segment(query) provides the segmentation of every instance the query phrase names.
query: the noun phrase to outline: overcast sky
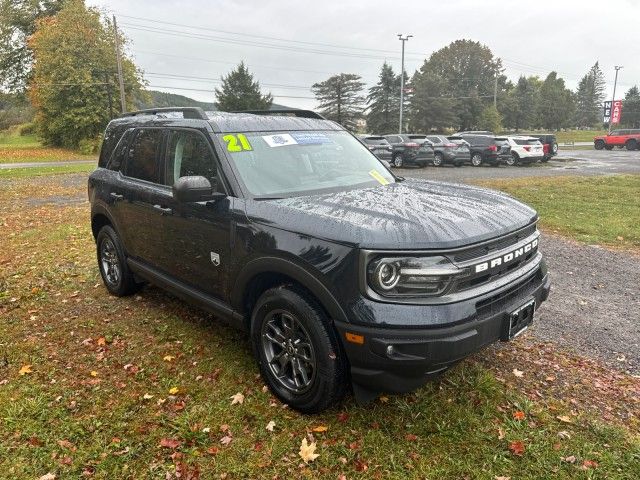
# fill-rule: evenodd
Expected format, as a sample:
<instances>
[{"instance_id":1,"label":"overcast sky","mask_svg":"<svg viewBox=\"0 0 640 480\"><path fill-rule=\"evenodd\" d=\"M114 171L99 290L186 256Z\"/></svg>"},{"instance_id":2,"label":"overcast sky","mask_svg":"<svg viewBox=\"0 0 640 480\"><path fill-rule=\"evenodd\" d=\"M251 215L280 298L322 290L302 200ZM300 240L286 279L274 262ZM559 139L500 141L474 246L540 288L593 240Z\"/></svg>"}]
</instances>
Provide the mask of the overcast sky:
<instances>
[{"instance_id":1,"label":"overcast sky","mask_svg":"<svg viewBox=\"0 0 640 480\"><path fill-rule=\"evenodd\" d=\"M506 76L515 81L520 74L545 76L551 70L557 71L572 89L594 63L599 60L608 84L608 99L612 95L615 65L623 65L618 82L618 99L631 86L640 82L640 0L611 0L604 2L577 0L500 1L492 0L404 1L358 0L354 1L244 0L87 0L88 4L96 6L117 17L119 25L131 41L129 52L143 70L151 88L181 94L204 101L214 101L213 89L222 76L243 59L266 91L271 91L275 102L293 107L312 108L316 105L309 88L314 83L340 72L360 74L370 87L375 82L381 65L385 59L400 71L400 42L395 35L401 33L414 35L406 45L405 67L411 75L429 54L457 39L473 39L486 45L504 62Z\"/></svg>"}]
</instances>

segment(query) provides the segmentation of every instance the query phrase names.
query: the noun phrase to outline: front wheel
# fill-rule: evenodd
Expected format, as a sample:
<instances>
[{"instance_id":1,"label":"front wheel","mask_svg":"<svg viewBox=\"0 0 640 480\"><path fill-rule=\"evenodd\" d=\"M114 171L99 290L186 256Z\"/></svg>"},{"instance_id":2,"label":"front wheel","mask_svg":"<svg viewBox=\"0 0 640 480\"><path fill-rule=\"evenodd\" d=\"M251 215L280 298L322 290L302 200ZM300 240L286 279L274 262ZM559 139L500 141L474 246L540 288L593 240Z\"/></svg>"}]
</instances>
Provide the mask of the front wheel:
<instances>
[{"instance_id":1,"label":"front wheel","mask_svg":"<svg viewBox=\"0 0 640 480\"><path fill-rule=\"evenodd\" d=\"M471 162L472 166L477 167L481 166L482 162L482 155L479 153L474 153L471 158Z\"/></svg>"},{"instance_id":2,"label":"front wheel","mask_svg":"<svg viewBox=\"0 0 640 480\"><path fill-rule=\"evenodd\" d=\"M304 413L316 413L324 410L341 399L345 393L348 383L346 359L341 349L337 333L330 323L329 318L310 295L300 289L290 286L281 286L265 291L258 300L252 313L251 334L253 349L263 378L274 395L293 408Z\"/></svg>"},{"instance_id":3,"label":"front wheel","mask_svg":"<svg viewBox=\"0 0 640 480\"><path fill-rule=\"evenodd\" d=\"M519 159L518 155L514 152L506 159L506 164L509 166L513 166L519 163Z\"/></svg>"},{"instance_id":4,"label":"front wheel","mask_svg":"<svg viewBox=\"0 0 640 480\"><path fill-rule=\"evenodd\" d=\"M401 168L403 166L403 162L402 155L400 154L395 154L392 161L393 166L397 168Z\"/></svg>"},{"instance_id":5,"label":"front wheel","mask_svg":"<svg viewBox=\"0 0 640 480\"><path fill-rule=\"evenodd\" d=\"M601 150L605 148L605 144L603 140L596 140L594 143L594 148L597 150Z\"/></svg>"},{"instance_id":6,"label":"front wheel","mask_svg":"<svg viewBox=\"0 0 640 480\"><path fill-rule=\"evenodd\" d=\"M438 152L436 154L435 152L433 163L436 167L442 166L443 162L443 157L442 153Z\"/></svg>"}]
</instances>

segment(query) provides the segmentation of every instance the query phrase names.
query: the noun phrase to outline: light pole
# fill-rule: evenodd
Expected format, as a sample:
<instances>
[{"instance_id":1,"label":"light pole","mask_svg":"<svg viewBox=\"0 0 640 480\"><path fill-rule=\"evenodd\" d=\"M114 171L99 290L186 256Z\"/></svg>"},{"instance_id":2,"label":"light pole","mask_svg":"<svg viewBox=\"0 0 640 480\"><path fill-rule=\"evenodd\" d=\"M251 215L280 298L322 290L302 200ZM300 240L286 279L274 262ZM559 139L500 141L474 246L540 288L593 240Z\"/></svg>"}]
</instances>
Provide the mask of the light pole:
<instances>
[{"instance_id":1,"label":"light pole","mask_svg":"<svg viewBox=\"0 0 640 480\"><path fill-rule=\"evenodd\" d=\"M412 35L403 36L403 34L398 34L397 36L402 43L401 80L400 103L399 128L399 133L402 134L403 124L404 85L404 61L405 43L408 39L412 37Z\"/></svg>"},{"instance_id":2,"label":"light pole","mask_svg":"<svg viewBox=\"0 0 640 480\"><path fill-rule=\"evenodd\" d=\"M612 121L611 123L613 111L615 99L616 90L618 74L619 70L623 68L623 66L614 66L615 70L615 75L613 92L613 96L611 106L611 113L609 121L608 131L609 135L611 133Z\"/></svg>"}]
</instances>

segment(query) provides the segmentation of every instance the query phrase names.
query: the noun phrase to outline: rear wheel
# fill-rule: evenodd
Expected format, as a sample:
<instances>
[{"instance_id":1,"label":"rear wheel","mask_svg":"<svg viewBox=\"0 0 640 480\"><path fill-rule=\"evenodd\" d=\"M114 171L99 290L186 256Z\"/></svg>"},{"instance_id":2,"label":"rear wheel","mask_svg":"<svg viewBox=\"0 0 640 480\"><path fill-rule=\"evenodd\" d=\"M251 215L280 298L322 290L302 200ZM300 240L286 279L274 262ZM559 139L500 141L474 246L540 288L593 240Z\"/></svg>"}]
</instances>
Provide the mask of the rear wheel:
<instances>
[{"instance_id":1,"label":"rear wheel","mask_svg":"<svg viewBox=\"0 0 640 480\"><path fill-rule=\"evenodd\" d=\"M402 155L400 154L396 154L393 156L392 165L397 168L401 168L403 166L403 162Z\"/></svg>"},{"instance_id":2,"label":"rear wheel","mask_svg":"<svg viewBox=\"0 0 640 480\"><path fill-rule=\"evenodd\" d=\"M473 153L471 157L471 163L474 167L478 167L481 166L482 162L482 155L479 153Z\"/></svg>"},{"instance_id":3,"label":"rear wheel","mask_svg":"<svg viewBox=\"0 0 640 480\"><path fill-rule=\"evenodd\" d=\"M348 383L346 358L341 350L337 333L330 323L329 319L313 297L302 290L291 286L281 286L265 291L258 300L252 313L251 334L253 349L263 378L272 392L282 401L295 409L305 413L314 413L322 411L342 398L346 391Z\"/></svg>"},{"instance_id":4,"label":"rear wheel","mask_svg":"<svg viewBox=\"0 0 640 480\"><path fill-rule=\"evenodd\" d=\"M545 163L549 161L552 158L548 156L544 156L541 160L542 163Z\"/></svg>"},{"instance_id":5,"label":"rear wheel","mask_svg":"<svg viewBox=\"0 0 640 480\"><path fill-rule=\"evenodd\" d=\"M609 151L613 150L614 146L612 145L605 145L604 148Z\"/></svg>"},{"instance_id":6,"label":"rear wheel","mask_svg":"<svg viewBox=\"0 0 640 480\"><path fill-rule=\"evenodd\" d=\"M601 150L605 148L605 144L603 140L596 140L594 143L594 148L597 150Z\"/></svg>"},{"instance_id":7,"label":"rear wheel","mask_svg":"<svg viewBox=\"0 0 640 480\"><path fill-rule=\"evenodd\" d=\"M506 160L506 164L509 166L514 166L518 164L519 162L519 158L517 154L518 153L512 152L510 156Z\"/></svg>"},{"instance_id":8,"label":"rear wheel","mask_svg":"<svg viewBox=\"0 0 640 480\"><path fill-rule=\"evenodd\" d=\"M635 150L638 148L638 144L636 140L635 139L631 139L627 141L625 145L627 150L631 150L629 151Z\"/></svg>"},{"instance_id":9,"label":"rear wheel","mask_svg":"<svg viewBox=\"0 0 640 480\"><path fill-rule=\"evenodd\" d=\"M134 293L142 286L135 279L127 264L126 259L122 245L118 235L111 226L107 225L101 228L96 239L97 251L97 258L101 276L108 291L112 294L118 296L126 296Z\"/></svg>"},{"instance_id":10,"label":"rear wheel","mask_svg":"<svg viewBox=\"0 0 640 480\"><path fill-rule=\"evenodd\" d=\"M443 157L442 153L438 152L436 152L434 156L433 164L438 167L443 165Z\"/></svg>"}]
</instances>

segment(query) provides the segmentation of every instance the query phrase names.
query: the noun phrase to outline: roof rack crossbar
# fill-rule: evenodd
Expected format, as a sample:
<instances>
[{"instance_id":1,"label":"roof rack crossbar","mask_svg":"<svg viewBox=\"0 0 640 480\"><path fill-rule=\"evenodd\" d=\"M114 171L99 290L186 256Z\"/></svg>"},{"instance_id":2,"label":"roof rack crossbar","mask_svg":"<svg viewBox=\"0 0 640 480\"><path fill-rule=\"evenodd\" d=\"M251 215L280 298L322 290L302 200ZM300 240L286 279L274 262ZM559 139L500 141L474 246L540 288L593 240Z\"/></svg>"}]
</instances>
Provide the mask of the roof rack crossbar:
<instances>
[{"instance_id":1,"label":"roof rack crossbar","mask_svg":"<svg viewBox=\"0 0 640 480\"><path fill-rule=\"evenodd\" d=\"M310 110L296 109L276 109L272 110L254 110L236 111L231 113L243 113L259 115L282 115L293 116L301 118L319 119L324 120L326 119L323 116L315 112Z\"/></svg>"},{"instance_id":2,"label":"roof rack crossbar","mask_svg":"<svg viewBox=\"0 0 640 480\"><path fill-rule=\"evenodd\" d=\"M208 120L208 117L202 108L198 107L162 107L158 108L153 108L123 113L120 117L132 117L142 115L156 115L164 113L169 113L180 112L183 114L183 118L188 119L195 119Z\"/></svg>"}]
</instances>

